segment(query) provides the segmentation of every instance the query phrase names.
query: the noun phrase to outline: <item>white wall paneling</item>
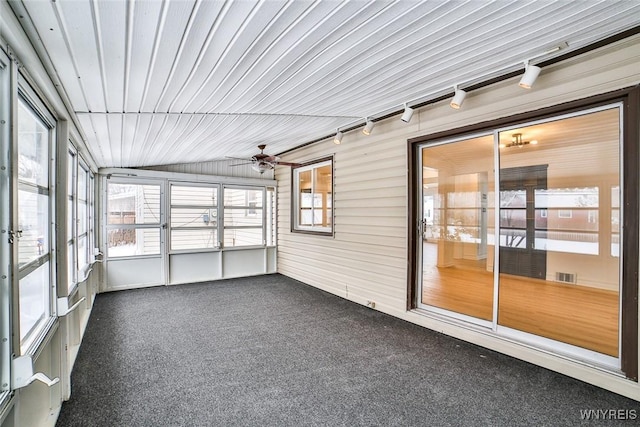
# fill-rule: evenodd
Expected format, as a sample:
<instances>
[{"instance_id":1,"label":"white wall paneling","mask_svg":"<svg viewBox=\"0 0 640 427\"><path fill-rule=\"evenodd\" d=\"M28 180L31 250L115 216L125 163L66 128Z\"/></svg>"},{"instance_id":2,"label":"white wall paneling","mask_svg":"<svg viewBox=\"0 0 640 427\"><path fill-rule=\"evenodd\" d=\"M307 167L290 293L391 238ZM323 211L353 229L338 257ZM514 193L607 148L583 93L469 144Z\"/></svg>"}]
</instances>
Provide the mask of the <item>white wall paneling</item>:
<instances>
[{"instance_id":1,"label":"white wall paneling","mask_svg":"<svg viewBox=\"0 0 640 427\"><path fill-rule=\"evenodd\" d=\"M638 384L565 359L492 337L468 327L444 322L407 310L407 282L408 188L407 139L560 104L640 83L640 35L621 41L544 69L533 90L526 91L518 87L518 77L470 93L461 110L453 111L445 101L419 109L410 124L402 123L397 116L378 122L370 136L365 136L358 130L345 133L341 145L336 145L329 139L295 150L284 156L284 160L301 162L334 155L334 195L335 233L333 237L294 233L290 232L291 174L282 168L275 171L278 184L278 272L362 304L374 300L377 309L404 319L541 365L640 400L640 388Z\"/></svg>"}]
</instances>

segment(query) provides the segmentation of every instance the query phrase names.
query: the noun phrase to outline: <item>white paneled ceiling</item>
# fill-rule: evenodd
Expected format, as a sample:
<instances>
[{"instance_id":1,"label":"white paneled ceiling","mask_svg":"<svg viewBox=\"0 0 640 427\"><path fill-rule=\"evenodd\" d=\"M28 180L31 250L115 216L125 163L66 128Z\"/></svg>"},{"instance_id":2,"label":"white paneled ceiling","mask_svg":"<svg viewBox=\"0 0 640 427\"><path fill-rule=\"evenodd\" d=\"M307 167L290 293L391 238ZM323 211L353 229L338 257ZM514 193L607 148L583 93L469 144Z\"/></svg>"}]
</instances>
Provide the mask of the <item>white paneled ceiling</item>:
<instances>
[{"instance_id":1,"label":"white paneled ceiling","mask_svg":"<svg viewBox=\"0 0 640 427\"><path fill-rule=\"evenodd\" d=\"M640 24L640 1L563 1L517 0L426 1L248 0L226 1L191 0L58 0L54 1L15 1L11 4L26 28L32 25L43 44L99 167L131 167L215 160L228 156L249 157L257 152L257 144L267 144L267 153L278 153L332 133L339 127L351 127L367 116L380 116L400 109L404 102L420 101L450 92L453 84L477 82L523 68L522 62L566 42L568 48L539 60L575 50Z\"/></svg>"}]
</instances>

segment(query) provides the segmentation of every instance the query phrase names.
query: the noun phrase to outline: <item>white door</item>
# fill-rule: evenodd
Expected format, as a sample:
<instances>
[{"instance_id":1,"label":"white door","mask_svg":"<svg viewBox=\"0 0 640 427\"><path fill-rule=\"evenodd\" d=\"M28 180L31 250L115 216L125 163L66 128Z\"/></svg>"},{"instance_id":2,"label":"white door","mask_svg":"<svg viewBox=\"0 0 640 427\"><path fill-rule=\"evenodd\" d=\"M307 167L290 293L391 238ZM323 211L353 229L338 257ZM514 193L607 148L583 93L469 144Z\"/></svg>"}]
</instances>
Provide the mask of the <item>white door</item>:
<instances>
[{"instance_id":1,"label":"white door","mask_svg":"<svg viewBox=\"0 0 640 427\"><path fill-rule=\"evenodd\" d=\"M107 273L106 286L107 290L116 290L161 285L166 284L165 260L166 224L164 208L164 182L160 180L144 180L127 178L105 177L103 181L105 190L105 211L103 221L105 225L106 269Z\"/></svg>"}]
</instances>

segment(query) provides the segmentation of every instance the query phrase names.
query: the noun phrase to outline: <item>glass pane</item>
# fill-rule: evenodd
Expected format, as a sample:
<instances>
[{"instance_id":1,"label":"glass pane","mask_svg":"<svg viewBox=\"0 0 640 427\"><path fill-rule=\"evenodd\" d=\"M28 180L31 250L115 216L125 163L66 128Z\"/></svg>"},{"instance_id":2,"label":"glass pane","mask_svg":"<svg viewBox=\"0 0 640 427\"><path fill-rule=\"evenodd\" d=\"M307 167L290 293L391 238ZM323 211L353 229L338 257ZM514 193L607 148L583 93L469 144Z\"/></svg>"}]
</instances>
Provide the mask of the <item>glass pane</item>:
<instances>
[{"instance_id":1,"label":"glass pane","mask_svg":"<svg viewBox=\"0 0 640 427\"><path fill-rule=\"evenodd\" d=\"M108 183L108 224L151 224L160 222L160 185L155 185L121 184Z\"/></svg>"},{"instance_id":2,"label":"glass pane","mask_svg":"<svg viewBox=\"0 0 640 427\"><path fill-rule=\"evenodd\" d=\"M217 188L205 187L199 187L179 186L173 185L171 188L171 205L176 206L181 205L192 206L215 207L217 204Z\"/></svg>"},{"instance_id":3,"label":"glass pane","mask_svg":"<svg viewBox=\"0 0 640 427\"><path fill-rule=\"evenodd\" d=\"M526 230L513 229L509 229L501 228L500 233L500 246L508 248L527 248L527 237Z\"/></svg>"},{"instance_id":4,"label":"glass pane","mask_svg":"<svg viewBox=\"0 0 640 427\"><path fill-rule=\"evenodd\" d=\"M171 231L171 250L206 249L214 248L218 245L217 229L211 228L206 229L190 229L186 230L180 229L175 229Z\"/></svg>"},{"instance_id":5,"label":"glass pane","mask_svg":"<svg viewBox=\"0 0 640 427\"><path fill-rule=\"evenodd\" d=\"M619 231L613 212L619 196L603 197L611 188L611 183L619 183L620 108L610 109L521 128L500 134L500 141L510 140L519 133L522 141L538 141L518 147L500 147L501 231L498 323L504 326L615 357L619 355L619 259L610 255L615 244L613 236ZM503 204L503 198L519 191L519 203L525 215L520 214L516 220L512 204ZM519 229L509 229L508 216ZM611 223L613 231L599 225Z\"/></svg>"},{"instance_id":6,"label":"glass pane","mask_svg":"<svg viewBox=\"0 0 640 427\"><path fill-rule=\"evenodd\" d=\"M422 154L422 232L422 255L423 261L421 299L422 304L489 321L493 319L493 240L489 234L494 220L492 207L488 202L489 189L494 187L493 174L494 168L493 137L490 135L447 144L424 148Z\"/></svg>"},{"instance_id":7,"label":"glass pane","mask_svg":"<svg viewBox=\"0 0 640 427\"><path fill-rule=\"evenodd\" d=\"M68 245L68 252L67 256L68 264L68 284L71 285L75 284L76 280L76 275L75 252L75 246L73 243Z\"/></svg>"},{"instance_id":8,"label":"glass pane","mask_svg":"<svg viewBox=\"0 0 640 427\"><path fill-rule=\"evenodd\" d=\"M77 210L78 208L78 230L77 232L79 235L87 232L87 206L86 202L78 201Z\"/></svg>"},{"instance_id":9,"label":"glass pane","mask_svg":"<svg viewBox=\"0 0 640 427\"><path fill-rule=\"evenodd\" d=\"M319 167L314 170L313 204L314 210L313 221L313 225L316 225L325 227L330 226L330 218L328 214L328 209L331 205L330 201L332 193L332 167L329 163L329 165Z\"/></svg>"},{"instance_id":10,"label":"glass pane","mask_svg":"<svg viewBox=\"0 0 640 427\"><path fill-rule=\"evenodd\" d=\"M75 155L71 153L70 152L68 156L67 179L67 195L69 196L73 196L74 194L73 190L74 184L73 173L75 166Z\"/></svg>"},{"instance_id":11,"label":"glass pane","mask_svg":"<svg viewBox=\"0 0 640 427\"><path fill-rule=\"evenodd\" d=\"M78 241L78 267L81 268L88 264L87 249L87 234L79 236Z\"/></svg>"},{"instance_id":12,"label":"glass pane","mask_svg":"<svg viewBox=\"0 0 640 427\"><path fill-rule=\"evenodd\" d=\"M300 207L304 209L309 208L311 208L313 204L313 196L310 189L309 190L303 189L300 194Z\"/></svg>"},{"instance_id":13,"label":"glass pane","mask_svg":"<svg viewBox=\"0 0 640 427\"><path fill-rule=\"evenodd\" d=\"M37 331L37 326L39 322L49 317L49 261L38 268L19 281L19 301L20 323L20 339L22 344L26 336Z\"/></svg>"},{"instance_id":14,"label":"glass pane","mask_svg":"<svg viewBox=\"0 0 640 427\"><path fill-rule=\"evenodd\" d=\"M305 170L307 171L300 172L296 171L298 178L298 190L300 195L299 204L299 208L310 208L312 205L312 198L311 194L312 190L312 170Z\"/></svg>"},{"instance_id":15,"label":"glass pane","mask_svg":"<svg viewBox=\"0 0 640 427\"><path fill-rule=\"evenodd\" d=\"M300 211L300 215L299 224L302 225L309 226L313 225L313 213L311 209L301 209Z\"/></svg>"},{"instance_id":16,"label":"glass pane","mask_svg":"<svg viewBox=\"0 0 640 427\"><path fill-rule=\"evenodd\" d=\"M500 195L500 208L526 208L526 192L523 190L511 190L501 190Z\"/></svg>"},{"instance_id":17,"label":"glass pane","mask_svg":"<svg viewBox=\"0 0 640 427\"><path fill-rule=\"evenodd\" d=\"M22 232L21 236L18 241L18 255L19 267L27 263L36 259L49 251L48 226L49 223L48 196L31 192L18 190L18 206L19 228Z\"/></svg>"},{"instance_id":18,"label":"glass pane","mask_svg":"<svg viewBox=\"0 0 640 427\"><path fill-rule=\"evenodd\" d=\"M620 209L620 186L613 186L611 189L611 248L610 252L612 256L616 257L620 257Z\"/></svg>"},{"instance_id":19,"label":"glass pane","mask_svg":"<svg viewBox=\"0 0 640 427\"><path fill-rule=\"evenodd\" d=\"M47 188L49 180L49 130L38 116L20 98L18 112L18 177L19 181L35 184L42 187Z\"/></svg>"},{"instance_id":20,"label":"glass pane","mask_svg":"<svg viewBox=\"0 0 640 427\"><path fill-rule=\"evenodd\" d=\"M521 229L526 228L527 221L526 214L526 210L522 209L500 209L500 226L508 228L517 228Z\"/></svg>"},{"instance_id":21,"label":"glass pane","mask_svg":"<svg viewBox=\"0 0 640 427\"><path fill-rule=\"evenodd\" d=\"M250 246L259 246L263 244L262 232L262 228L250 229L224 229L224 246L227 247Z\"/></svg>"},{"instance_id":22,"label":"glass pane","mask_svg":"<svg viewBox=\"0 0 640 427\"><path fill-rule=\"evenodd\" d=\"M171 228L188 227L213 227L217 226L217 208L171 208Z\"/></svg>"},{"instance_id":23,"label":"glass pane","mask_svg":"<svg viewBox=\"0 0 640 427\"><path fill-rule=\"evenodd\" d=\"M108 242L108 257L138 256L139 255L155 255L160 253L160 228L150 228L148 229L114 229L108 230L107 236Z\"/></svg>"},{"instance_id":24,"label":"glass pane","mask_svg":"<svg viewBox=\"0 0 640 427\"><path fill-rule=\"evenodd\" d=\"M224 188L224 206L229 207L233 206L240 207L253 207L262 208L262 189L258 190L242 189Z\"/></svg>"},{"instance_id":25,"label":"glass pane","mask_svg":"<svg viewBox=\"0 0 640 427\"><path fill-rule=\"evenodd\" d=\"M262 227L262 209L239 209L225 208L224 213L224 227L243 226L257 226Z\"/></svg>"},{"instance_id":26,"label":"glass pane","mask_svg":"<svg viewBox=\"0 0 640 427\"><path fill-rule=\"evenodd\" d=\"M74 235L73 226L74 218L75 214L73 209L74 205L72 200L69 200L67 204L67 239L68 241L72 240L72 239Z\"/></svg>"},{"instance_id":27,"label":"glass pane","mask_svg":"<svg viewBox=\"0 0 640 427\"><path fill-rule=\"evenodd\" d=\"M81 166L78 169L78 181L77 198L80 200L87 200L87 195L88 175L88 171Z\"/></svg>"}]
</instances>

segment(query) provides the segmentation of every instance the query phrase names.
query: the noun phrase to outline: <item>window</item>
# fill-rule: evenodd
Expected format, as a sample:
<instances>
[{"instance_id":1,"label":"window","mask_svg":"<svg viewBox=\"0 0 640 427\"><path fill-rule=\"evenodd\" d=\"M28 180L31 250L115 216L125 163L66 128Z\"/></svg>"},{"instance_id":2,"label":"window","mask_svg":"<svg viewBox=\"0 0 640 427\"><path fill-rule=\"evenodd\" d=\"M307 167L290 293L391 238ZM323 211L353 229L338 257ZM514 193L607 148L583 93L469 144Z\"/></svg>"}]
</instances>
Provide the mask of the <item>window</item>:
<instances>
[{"instance_id":1,"label":"window","mask_svg":"<svg viewBox=\"0 0 640 427\"><path fill-rule=\"evenodd\" d=\"M68 155L67 180L67 193L68 197L67 204L67 254L68 276L68 289L71 290L77 282L76 241L76 234L75 230L77 213L76 212L76 196L77 158L74 151L69 151Z\"/></svg>"},{"instance_id":2,"label":"window","mask_svg":"<svg viewBox=\"0 0 640 427\"><path fill-rule=\"evenodd\" d=\"M172 251L196 250L218 248L220 244L218 237L218 188L210 186L197 186L171 185L170 238L170 246Z\"/></svg>"},{"instance_id":3,"label":"window","mask_svg":"<svg viewBox=\"0 0 640 427\"><path fill-rule=\"evenodd\" d=\"M263 202L264 192L263 188L238 188L224 187L224 247L261 246L265 244L263 210Z\"/></svg>"},{"instance_id":4,"label":"window","mask_svg":"<svg viewBox=\"0 0 640 427\"><path fill-rule=\"evenodd\" d=\"M93 185L93 177L88 166L76 152L69 140L70 149L68 153L67 178L67 243L68 287L70 291L80 282L84 280L90 264L93 260L91 249L93 245Z\"/></svg>"},{"instance_id":5,"label":"window","mask_svg":"<svg viewBox=\"0 0 640 427\"><path fill-rule=\"evenodd\" d=\"M560 209L562 210L558 210L558 218L569 219L571 219L573 216L572 210L568 209Z\"/></svg>"},{"instance_id":6,"label":"window","mask_svg":"<svg viewBox=\"0 0 640 427\"><path fill-rule=\"evenodd\" d=\"M331 159L303 166L293 169L293 183L294 187L293 194L294 199L292 205L294 210L293 215L293 231L317 232L327 234L333 234L333 216L332 212L333 200L333 160Z\"/></svg>"},{"instance_id":7,"label":"window","mask_svg":"<svg viewBox=\"0 0 640 427\"><path fill-rule=\"evenodd\" d=\"M78 269L84 272L89 262L89 247L88 243L89 227L89 172L88 167L81 161L78 168L77 193L77 239Z\"/></svg>"},{"instance_id":8,"label":"window","mask_svg":"<svg viewBox=\"0 0 640 427\"><path fill-rule=\"evenodd\" d=\"M16 234L18 247L19 332L21 353L25 354L29 348L46 329L51 319L52 295L55 289L53 269L49 258L55 239L51 225L53 221L53 195L50 189L53 173L54 134L51 117L46 121L41 113L22 93L18 100L18 173L18 213Z\"/></svg>"},{"instance_id":9,"label":"window","mask_svg":"<svg viewBox=\"0 0 640 427\"><path fill-rule=\"evenodd\" d=\"M88 241L89 258L92 263L96 259L94 258L95 236L95 194L95 179L93 173L89 172L89 176L88 199L89 200L88 219L89 234Z\"/></svg>"}]
</instances>

